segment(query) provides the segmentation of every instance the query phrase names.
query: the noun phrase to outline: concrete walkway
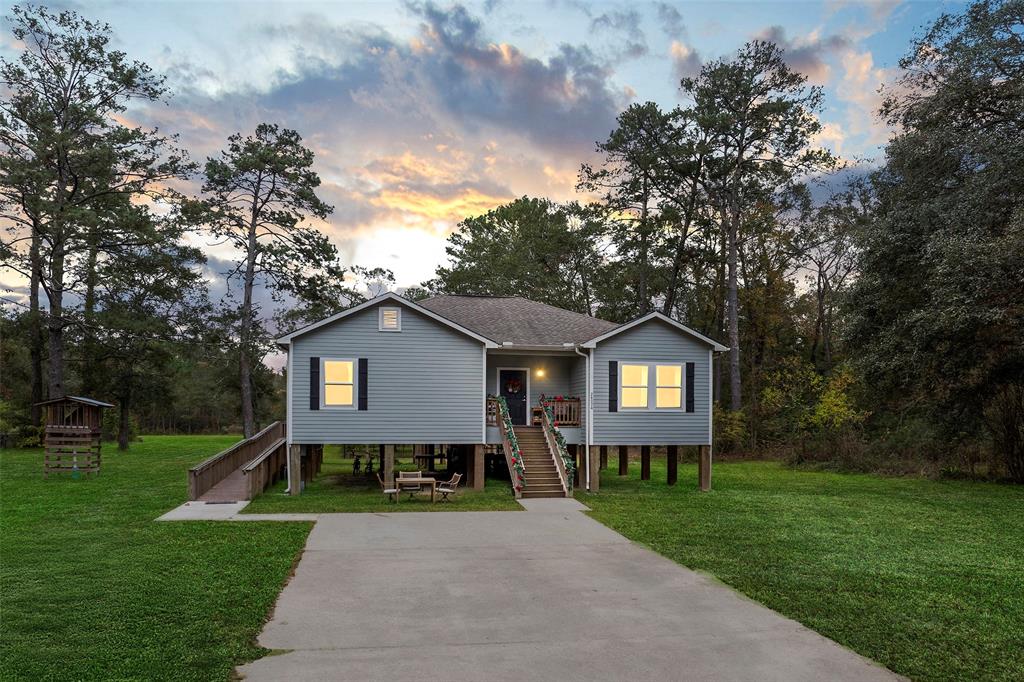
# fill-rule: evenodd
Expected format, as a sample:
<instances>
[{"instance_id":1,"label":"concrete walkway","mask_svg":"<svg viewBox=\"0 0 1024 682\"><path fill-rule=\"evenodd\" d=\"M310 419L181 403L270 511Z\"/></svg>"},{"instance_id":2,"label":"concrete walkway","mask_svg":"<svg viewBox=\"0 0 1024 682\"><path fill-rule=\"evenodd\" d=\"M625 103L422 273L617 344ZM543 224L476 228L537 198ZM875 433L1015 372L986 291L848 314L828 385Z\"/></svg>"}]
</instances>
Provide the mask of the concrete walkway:
<instances>
[{"instance_id":1,"label":"concrete walkway","mask_svg":"<svg viewBox=\"0 0 1024 682\"><path fill-rule=\"evenodd\" d=\"M307 541L305 552L258 641L264 647L288 651L241 666L238 672L248 680L601 680L881 680L898 679L889 671L716 582L656 555L564 504L553 509L512 512L321 514Z\"/></svg>"}]
</instances>

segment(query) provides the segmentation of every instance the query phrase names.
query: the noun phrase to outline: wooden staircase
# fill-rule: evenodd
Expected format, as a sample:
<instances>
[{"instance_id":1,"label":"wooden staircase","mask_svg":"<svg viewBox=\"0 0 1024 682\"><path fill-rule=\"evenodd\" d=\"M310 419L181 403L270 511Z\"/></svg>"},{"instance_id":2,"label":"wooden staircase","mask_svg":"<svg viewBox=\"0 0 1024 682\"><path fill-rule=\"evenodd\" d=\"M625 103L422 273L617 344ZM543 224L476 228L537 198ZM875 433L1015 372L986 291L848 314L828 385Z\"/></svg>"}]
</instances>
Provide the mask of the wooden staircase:
<instances>
[{"instance_id":1,"label":"wooden staircase","mask_svg":"<svg viewBox=\"0 0 1024 682\"><path fill-rule=\"evenodd\" d=\"M526 472L525 483L521 494L522 498L541 498L566 497L565 490L545 438L542 427L516 426L514 430L521 451Z\"/></svg>"}]
</instances>

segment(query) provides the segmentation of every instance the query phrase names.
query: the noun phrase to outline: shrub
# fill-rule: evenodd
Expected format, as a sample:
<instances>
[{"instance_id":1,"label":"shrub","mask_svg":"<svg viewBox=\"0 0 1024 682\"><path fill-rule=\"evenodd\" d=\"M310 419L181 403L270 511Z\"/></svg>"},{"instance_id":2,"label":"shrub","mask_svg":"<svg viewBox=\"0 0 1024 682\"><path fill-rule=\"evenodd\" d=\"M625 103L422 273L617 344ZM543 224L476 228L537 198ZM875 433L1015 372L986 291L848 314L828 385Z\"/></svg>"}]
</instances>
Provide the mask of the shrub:
<instances>
[{"instance_id":1,"label":"shrub","mask_svg":"<svg viewBox=\"0 0 1024 682\"><path fill-rule=\"evenodd\" d=\"M1002 460L1009 476L1015 482L1024 483L1024 387L1017 385L1003 387L986 407L984 416L987 428L991 436L994 454Z\"/></svg>"}]
</instances>

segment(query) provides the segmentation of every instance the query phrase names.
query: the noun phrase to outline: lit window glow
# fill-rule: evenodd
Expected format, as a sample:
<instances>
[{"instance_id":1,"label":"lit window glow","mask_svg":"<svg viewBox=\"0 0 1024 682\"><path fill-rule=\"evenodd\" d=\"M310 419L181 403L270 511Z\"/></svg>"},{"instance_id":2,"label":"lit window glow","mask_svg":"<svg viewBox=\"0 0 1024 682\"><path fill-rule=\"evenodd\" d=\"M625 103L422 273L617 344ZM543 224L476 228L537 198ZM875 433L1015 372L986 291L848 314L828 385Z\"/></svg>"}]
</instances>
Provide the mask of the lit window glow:
<instances>
[{"instance_id":1,"label":"lit window glow","mask_svg":"<svg viewBox=\"0 0 1024 682\"><path fill-rule=\"evenodd\" d=\"M352 406L354 402L354 362L349 360L325 360L323 364L324 370L324 389L323 393L325 406Z\"/></svg>"},{"instance_id":2,"label":"lit window glow","mask_svg":"<svg viewBox=\"0 0 1024 682\"><path fill-rule=\"evenodd\" d=\"M680 408L682 404L682 365L656 365L656 398L655 407L660 408Z\"/></svg>"},{"instance_id":3,"label":"lit window glow","mask_svg":"<svg viewBox=\"0 0 1024 682\"><path fill-rule=\"evenodd\" d=\"M648 365L633 365L623 364L621 375L621 407L626 408L646 408L648 404Z\"/></svg>"}]
</instances>

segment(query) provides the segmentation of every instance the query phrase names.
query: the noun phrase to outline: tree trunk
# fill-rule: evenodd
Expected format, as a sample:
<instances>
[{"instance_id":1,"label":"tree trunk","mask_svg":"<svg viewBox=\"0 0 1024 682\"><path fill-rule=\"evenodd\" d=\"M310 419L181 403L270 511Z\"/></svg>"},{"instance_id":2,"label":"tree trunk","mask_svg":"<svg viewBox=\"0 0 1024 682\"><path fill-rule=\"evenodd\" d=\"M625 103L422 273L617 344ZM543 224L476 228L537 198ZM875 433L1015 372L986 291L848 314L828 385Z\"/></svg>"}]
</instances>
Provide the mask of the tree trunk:
<instances>
[{"instance_id":1,"label":"tree trunk","mask_svg":"<svg viewBox=\"0 0 1024 682\"><path fill-rule=\"evenodd\" d=\"M640 268L638 282L638 307L640 316L646 314L650 307L648 288L649 256L649 197L648 180L645 174L643 181L640 229L640 245L639 262Z\"/></svg>"},{"instance_id":2,"label":"tree trunk","mask_svg":"<svg viewBox=\"0 0 1024 682\"><path fill-rule=\"evenodd\" d=\"M37 225L33 221L33 229L30 251L30 292L29 337L31 372L31 400L32 404L30 416L32 425L37 427L41 425L42 413L42 408L37 404L44 399L43 388L43 336L39 303L41 272L40 245L40 237Z\"/></svg>"},{"instance_id":3,"label":"tree trunk","mask_svg":"<svg viewBox=\"0 0 1024 682\"><path fill-rule=\"evenodd\" d=\"M119 400L119 424L117 440L118 440L118 449L123 451L129 449L130 433L130 409L131 393L126 381L125 389L122 393Z\"/></svg>"},{"instance_id":4,"label":"tree trunk","mask_svg":"<svg viewBox=\"0 0 1024 682\"><path fill-rule=\"evenodd\" d=\"M252 299L257 251L256 228L256 205L254 200L252 217L248 238L248 249L243 288L243 301L241 315L239 370L240 368L240 388L243 434L246 439L255 434L254 400L253 401L251 345L253 320Z\"/></svg>"},{"instance_id":5,"label":"tree trunk","mask_svg":"<svg viewBox=\"0 0 1024 682\"><path fill-rule=\"evenodd\" d=\"M91 228L90 233L90 244L87 256L86 275L86 289L83 302L84 328L82 343L82 362L81 366L82 382L82 394L89 397L93 397L97 394L99 370L96 359L96 348L94 323L95 317L97 276L96 271L98 256L98 250L96 244L95 228Z\"/></svg>"},{"instance_id":6,"label":"tree trunk","mask_svg":"<svg viewBox=\"0 0 1024 682\"><path fill-rule=\"evenodd\" d=\"M682 224L674 255L673 266L662 312L665 315L671 317L676 298L679 278L681 273L686 244L689 236L689 229L692 224L693 214L696 208L697 186L695 182L691 187L690 198Z\"/></svg>"},{"instance_id":7,"label":"tree trunk","mask_svg":"<svg viewBox=\"0 0 1024 682\"><path fill-rule=\"evenodd\" d=\"M737 411L742 408L740 354L738 311L738 284L737 269L738 247L738 226L739 220L738 209L734 206L727 225L727 304L730 374L730 410Z\"/></svg>"},{"instance_id":8,"label":"tree trunk","mask_svg":"<svg viewBox=\"0 0 1024 682\"><path fill-rule=\"evenodd\" d=\"M64 260L63 245L59 240L55 240L50 269L49 285L47 292L49 307L48 323L49 369L49 398L56 398L66 396L64 380L64 331L65 325L63 315Z\"/></svg>"}]
</instances>

